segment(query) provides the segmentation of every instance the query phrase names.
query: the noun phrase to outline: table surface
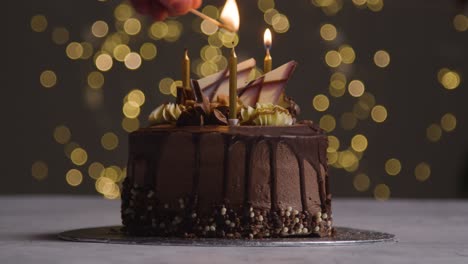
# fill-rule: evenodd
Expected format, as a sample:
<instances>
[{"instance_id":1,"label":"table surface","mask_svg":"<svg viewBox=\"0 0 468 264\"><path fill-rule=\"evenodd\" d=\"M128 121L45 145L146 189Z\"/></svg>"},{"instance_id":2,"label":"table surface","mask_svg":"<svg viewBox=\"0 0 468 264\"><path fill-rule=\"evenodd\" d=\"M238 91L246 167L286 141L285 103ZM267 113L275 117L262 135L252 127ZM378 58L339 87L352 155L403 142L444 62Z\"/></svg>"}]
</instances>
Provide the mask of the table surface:
<instances>
[{"instance_id":1,"label":"table surface","mask_svg":"<svg viewBox=\"0 0 468 264\"><path fill-rule=\"evenodd\" d=\"M358 263L362 264L371 263L468 263L468 201L458 200L395 200L380 202L371 200L335 199L333 205L335 225L388 232L396 235L398 242L353 245L288 248L259 248L164 246L101 244L70 242L58 240L56 234L66 230L120 224L119 206L121 202L106 200L98 197L74 196L0 196L0 263L27 263L42 264L65 263L69 264L80 263L153 263L276 263Z\"/></svg>"}]
</instances>

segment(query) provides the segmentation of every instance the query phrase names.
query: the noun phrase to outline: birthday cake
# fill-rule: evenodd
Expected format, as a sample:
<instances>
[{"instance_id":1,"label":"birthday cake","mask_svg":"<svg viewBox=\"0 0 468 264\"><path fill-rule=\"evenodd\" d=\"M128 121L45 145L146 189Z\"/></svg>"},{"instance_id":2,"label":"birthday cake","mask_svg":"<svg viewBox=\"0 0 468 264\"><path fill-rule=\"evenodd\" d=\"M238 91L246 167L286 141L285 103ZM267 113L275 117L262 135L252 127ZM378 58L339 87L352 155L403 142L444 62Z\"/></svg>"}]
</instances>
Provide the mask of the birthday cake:
<instances>
[{"instance_id":1,"label":"birthday cake","mask_svg":"<svg viewBox=\"0 0 468 264\"><path fill-rule=\"evenodd\" d=\"M192 80L188 87L177 87L177 102L160 105L150 115L150 126L129 134L129 158L126 177L122 190L122 219L125 232L132 235L157 236L236 238L260 238L302 236L331 236L333 231L326 151L328 143L326 134L311 121L296 121L299 110L294 101L284 95L284 88L295 67L296 62L290 62L254 80L249 80L249 74L255 66L255 60L251 59L237 65L237 111L235 115L239 121L239 125L229 125L230 108L228 99L229 89L229 72L226 70L199 80Z\"/></svg>"}]
</instances>

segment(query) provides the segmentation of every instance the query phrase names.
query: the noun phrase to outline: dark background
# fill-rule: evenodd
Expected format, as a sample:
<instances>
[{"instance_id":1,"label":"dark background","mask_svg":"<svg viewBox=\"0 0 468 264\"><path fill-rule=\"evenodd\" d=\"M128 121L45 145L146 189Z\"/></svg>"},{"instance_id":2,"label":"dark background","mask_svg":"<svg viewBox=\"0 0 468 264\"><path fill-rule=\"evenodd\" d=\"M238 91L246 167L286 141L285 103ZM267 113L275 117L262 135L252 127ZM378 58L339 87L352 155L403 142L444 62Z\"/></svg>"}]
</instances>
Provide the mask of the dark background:
<instances>
[{"instance_id":1,"label":"dark background","mask_svg":"<svg viewBox=\"0 0 468 264\"><path fill-rule=\"evenodd\" d=\"M365 83L366 91L374 95L378 104L384 105L388 111L388 118L381 125L369 119L362 121L352 130L343 130L337 121L337 128L331 133L340 139L342 148L346 149L352 136L359 133L368 137L369 146L363 156L358 170L352 173L332 167L332 189L335 196L374 196L374 186L385 183L391 191L391 197L449 198L463 196L463 183L468 175L467 77L468 73L467 31L459 32L452 26L455 15L465 12L455 1L421 0L385 0L383 9L378 12L356 7L352 1L342 0L343 8L335 15L327 15L318 7L305 0L292 1L276 0L276 9L289 18L290 30L283 34L275 33L272 53L276 67L292 59L299 61L299 65L287 88L287 92L302 108L302 118L318 121L323 114L330 114L339 119L342 113L351 111L355 99L347 93L338 99L328 95L330 75L338 69L329 68L324 61L325 52L345 44L352 45L357 59L347 68L348 80L359 79ZM143 125L149 112L162 101L170 101L173 97L160 94L157 83L164 77L179 78L180 58L184 47L190 47L193 62L200 57L198 50L207 43L207 36L192 30L192 22L198 20L191 14L178 19L184 26L179 41L150 40L146 32L152 20L136 15L142 22L143 30L127 44L136 51L144 41L154 42L158 49L157 59L145 61L137 71L130 71L117 61L110 71L104 73L105 83L102 89L102 102L96 110L88 107L85 99L87 74L96 69L92 60L70 60L65 53L66 44L58 45L52 42L51 34L53 27L65 27L70 33L69 41L93 41L97 51L100 43L90 35L90 26L97 20L104 20L109 24L110 32L115 32L113 10L121 1L72 1L45 0L41 1L7 1L3 3L1 50L2 54L1 129L1 194L22 193L62 193L85 194L96 193L93 179L87 176L88 165L93 161L125 167L128 134L122 128L122 100L131 89L140 88L146 95L146 102L142 107L139 119ZM266 24L256 1L238 1L241 15L240 42L236 49L240 58L255 57L260 66L264 55L262 40ZM55 142L52 134L57 125L66 125L71 131L73 140L88 152L88 162L83 166L75 166L64 153L64 146ZM426 139L426 128L433 123L438 123L445 113L453 113L457 118L457 128L452 132L443 132L440 140L434 143ZM455 90L446 90L438 81L436 73L445 66L461 75L461 84ZM119 146L113 151L104 150L100 143L101 135L112 130L119 138ZM46 90L40 85L39 76L47 68L57 73L58 81L55 87ZM339 31L337 41L327 42L320 37L319 29L325 23L333 23ZM311 98L320 93L327 95L331 100L330 108L323 113L314 111ZM353 177L359 173L365 173L372 179L368 191L358 192L353 186ZM72 167L81 170L84 176L82 183L76 187L68 186L64 176ZM427 181L419 182L414 175L414 168L421 161L431 165L431 176ZM30 166L39 159L48 165L48 173L45 179L37 180L32 175ZM31 17L40 13L47 17L48 27L44 32L38 33L31 30ZM390 66L380 69L373 63L373 55L378 50L386 50L391 58ZM397 176L388 176L383 166L390 157L401 160L402 170ZM222 6L223 1L205 1L204 5Z\"/></svg>"}]
</instances>

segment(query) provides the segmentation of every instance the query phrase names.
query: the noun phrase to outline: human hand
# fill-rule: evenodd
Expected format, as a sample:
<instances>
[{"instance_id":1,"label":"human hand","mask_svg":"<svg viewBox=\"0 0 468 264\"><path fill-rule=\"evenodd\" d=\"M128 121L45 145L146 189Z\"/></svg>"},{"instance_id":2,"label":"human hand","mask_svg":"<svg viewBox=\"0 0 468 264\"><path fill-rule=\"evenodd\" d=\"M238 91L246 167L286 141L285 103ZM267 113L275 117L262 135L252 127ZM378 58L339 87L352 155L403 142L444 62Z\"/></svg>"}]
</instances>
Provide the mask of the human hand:
<instances>
[{"instance_id":1,"label":"human hand","mask_svg":"<svg viewBox=\"0 0 468 264\"><path fill-rule=\"evenodd\" d=\"M153 17L156 20L160 21L165 19L169 16L176 16L183 15L189 12L191 8L195 9L199 8L203 0L131 0L134 7L139 13L149 15Z\"/></svg>"}]
</instances>

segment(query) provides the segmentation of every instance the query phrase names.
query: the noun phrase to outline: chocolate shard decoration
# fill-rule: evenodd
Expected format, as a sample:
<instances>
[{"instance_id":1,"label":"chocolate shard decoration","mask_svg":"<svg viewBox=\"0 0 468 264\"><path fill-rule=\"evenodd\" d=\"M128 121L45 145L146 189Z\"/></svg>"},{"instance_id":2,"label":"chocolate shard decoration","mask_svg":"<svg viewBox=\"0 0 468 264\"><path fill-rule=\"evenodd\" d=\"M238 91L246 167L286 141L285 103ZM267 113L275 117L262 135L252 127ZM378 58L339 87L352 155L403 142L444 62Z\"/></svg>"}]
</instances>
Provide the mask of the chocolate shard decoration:
<instances>
[{"instance_id":1,"label":"chocolate shard decoration","mask_svg":"<svg viewBox=\"0 0 468 264\"><path fill-rule=\"evenodd\" d=\"M286 85L297 64L295 61L291 61L254 80L249 83L243 88L238 91L240 99L245 106L255 106L257 102L260 103L267 103L278 104L284 91Z\"/></svg>"},{"instance_id":2,"label":"chocolate shard decoration","mask_svg":"<svg viewBox=\"0 0 468 264\"><path fill-rule=\"evenodd\" d=\"M208 76L198 80L200 87L203 92L208 98L211 103L217 100L218 96L227 95L229 94L229 72L226 68L225 70L219 72ZM247 82L251 71L255 67L256 63L255 59L251 58L238 64L237 67L237 79L238 89L243 88Z\"/></svg>"}]
</instances>

